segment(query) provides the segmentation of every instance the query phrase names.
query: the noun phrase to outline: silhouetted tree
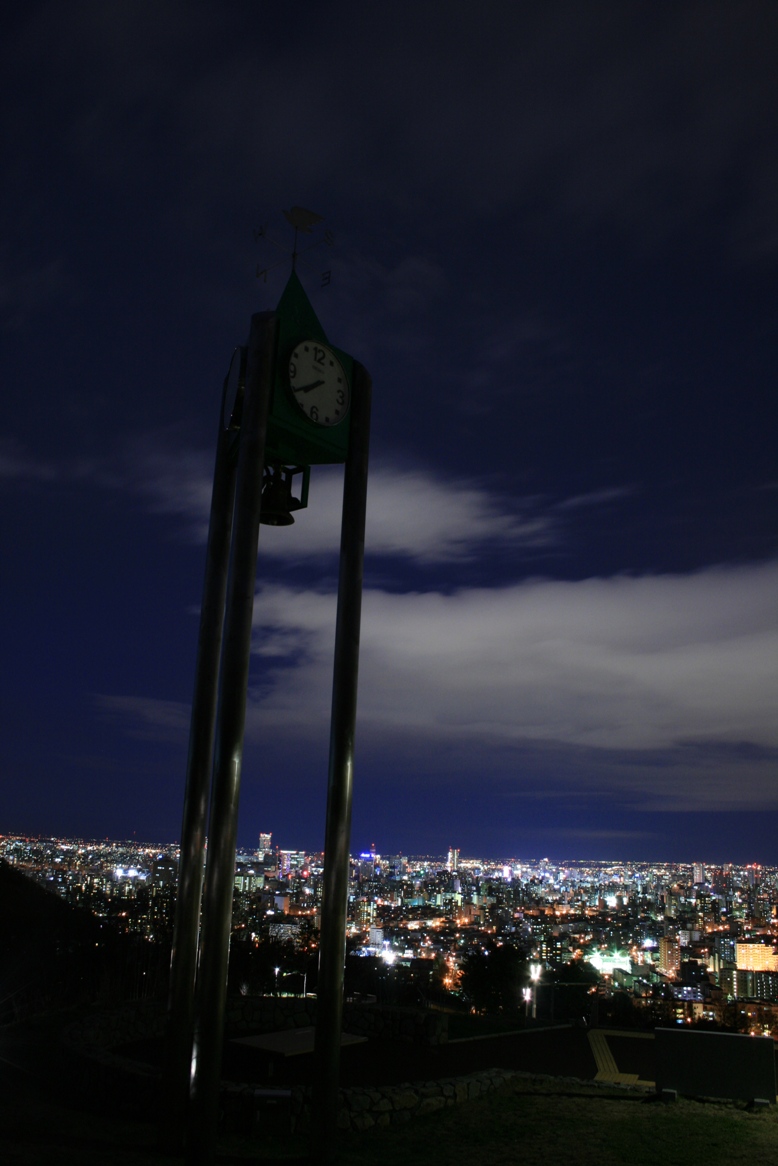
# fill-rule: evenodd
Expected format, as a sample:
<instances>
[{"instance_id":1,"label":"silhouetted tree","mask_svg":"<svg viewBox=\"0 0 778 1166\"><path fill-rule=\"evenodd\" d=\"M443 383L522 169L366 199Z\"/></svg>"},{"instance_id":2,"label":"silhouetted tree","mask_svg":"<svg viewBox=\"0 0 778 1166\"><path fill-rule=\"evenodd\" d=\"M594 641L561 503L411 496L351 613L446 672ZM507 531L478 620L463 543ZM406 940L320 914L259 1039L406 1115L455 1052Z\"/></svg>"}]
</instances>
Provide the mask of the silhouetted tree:
<instances>
[{"instance_id":1,"label":"silhouetted tree","mask_svg":"<svg viewBox=\"0 0 778 1166\"><path fill-rule=\"evenodd\" d=\"M527 985L529 978L527 963L522 953L510 944L500 944L491 939L486 944L473 949L466 954L462 962L462 974L460 987L463 998L478 1010L492 1013L518 1011L522 1001L522 989Z\"/></svg>"}]
</instances>

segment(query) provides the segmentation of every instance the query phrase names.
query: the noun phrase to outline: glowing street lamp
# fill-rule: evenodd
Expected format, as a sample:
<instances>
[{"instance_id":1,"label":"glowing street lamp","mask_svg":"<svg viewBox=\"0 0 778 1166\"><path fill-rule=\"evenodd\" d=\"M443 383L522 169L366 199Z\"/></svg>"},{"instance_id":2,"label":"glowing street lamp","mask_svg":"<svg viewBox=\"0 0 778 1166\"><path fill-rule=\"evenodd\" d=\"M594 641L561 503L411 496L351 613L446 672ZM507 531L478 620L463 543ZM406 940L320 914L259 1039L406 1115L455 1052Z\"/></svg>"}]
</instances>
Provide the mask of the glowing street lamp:
<instances>
[{"instance_id":1,"label":"glowing street lamp","mask_svg":"<svg viewBox=\"0 0 778 1166\"><path fill-rule=\"evenodd\" d=\"M530 977L532 981L532 988L530 989L532 1000L532 1020L536 1019L537 1011L537 984L542 973L543 968L542 964L530 964Z\"/></svg>"},{"instance_id":2,"label":"glowing street lamp","mask_svg":"<svg viewBox=\"0 0 778 1166\"><path fill-rule=\"evenodd\" d=\"M292 972L281 973L281 978L285 978L296 977L302 975L303 977L303 989L302 994L304 998L307 994L307 971L303 972L291 971ZM279 969L275 969L276 973L278 973ZM287 995L289 995L287 990Z\"/></svg>"}]
</instances>

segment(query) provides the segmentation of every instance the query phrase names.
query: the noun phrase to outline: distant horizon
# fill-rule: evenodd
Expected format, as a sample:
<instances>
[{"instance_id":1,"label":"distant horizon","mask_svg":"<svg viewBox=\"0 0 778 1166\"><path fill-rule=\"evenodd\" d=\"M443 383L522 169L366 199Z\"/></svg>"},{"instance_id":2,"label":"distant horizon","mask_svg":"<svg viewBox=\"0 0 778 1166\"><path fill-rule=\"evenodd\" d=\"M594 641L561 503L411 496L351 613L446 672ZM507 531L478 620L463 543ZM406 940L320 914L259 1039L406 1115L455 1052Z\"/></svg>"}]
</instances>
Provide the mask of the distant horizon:
<instances>
[{"instance_id":1,"label":"distant horizon","mask_svg":"<svg viewBox=\"0 0 778 1166\"><path fill-rule=\"evenodd\" d=\"M752 867L769 870L778 869L778 864L770 864L753 858L743 861L728 859L707 859L697 856L687 859L584 857L555 858L546 854L539 857L495 857L474 853L464 853L460 850L458 858L459 863L481 861L496 865L537 865L546 862L554 866L600 865L673 866L702 866L707 870L734 867L741 869ZM148 842L129 837L92 836L68 834L64 835L43 833L1 832L0 842L15 839L69 843L84 843L128 845L142 849L162 851L171 847L180 848L179 840ZM401 856L410 861L428 860L447 864L448 848L441 852L411 852L404 849L375 849L376 856ZM273 850L297 852L309 855L321 855L325 852L320 849L273 844ZM257 845L238 844L235 855L258 849ZM353 849L349 852L352 858L364 852Z\"/></svg>"}]
</instances>

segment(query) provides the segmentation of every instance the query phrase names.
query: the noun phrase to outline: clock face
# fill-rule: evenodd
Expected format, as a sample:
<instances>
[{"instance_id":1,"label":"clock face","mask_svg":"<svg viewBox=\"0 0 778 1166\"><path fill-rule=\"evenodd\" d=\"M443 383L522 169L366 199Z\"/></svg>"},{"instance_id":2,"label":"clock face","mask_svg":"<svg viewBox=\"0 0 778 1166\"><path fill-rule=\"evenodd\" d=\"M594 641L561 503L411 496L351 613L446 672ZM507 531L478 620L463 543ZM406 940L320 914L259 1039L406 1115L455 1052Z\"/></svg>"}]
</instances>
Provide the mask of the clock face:
<instances>
[{"instance_id":1,"label":"clock face","mask_svg":"<svg viewBox=\"0 0 778 1166\"><path fill-rule=\"evenodd\" d=\"M344 370L334 353L326 346L317 341L307 340L299 343L292 352L289 363L289 381L292 394L296 403L309 420L320 426L334 426L343 421L348 413L350 401L350 390Z\"/></svg>"}]
</instances>

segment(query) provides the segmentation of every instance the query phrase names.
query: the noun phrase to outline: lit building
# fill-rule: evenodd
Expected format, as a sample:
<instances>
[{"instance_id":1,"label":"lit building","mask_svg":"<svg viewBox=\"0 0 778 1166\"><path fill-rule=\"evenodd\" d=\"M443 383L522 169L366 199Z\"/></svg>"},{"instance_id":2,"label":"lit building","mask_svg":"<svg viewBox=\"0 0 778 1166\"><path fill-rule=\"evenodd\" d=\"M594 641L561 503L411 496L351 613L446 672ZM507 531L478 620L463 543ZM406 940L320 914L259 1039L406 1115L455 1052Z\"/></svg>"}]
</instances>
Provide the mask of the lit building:
<instances>
[{"instance_id":1,"label":"lit building","mask_svg":"<svg viewBox=\"0 0 778 1166\"><path fill-rule=\"evenodd\" d=\"M447 862L447 868L450 872L457 871L459 860L459 848L449 848Z\"/></svg>"},{"instance_id":2,"label":"lit building","mask_svg":"<svg viewBox=\"0 0 778 1166\"><path fill-rule=\"evenodd\" d=\"M770 972L748 971L737 970L734 974L734 995L740 999L759 999L773 1002L778 1001L778 974Z\"/></svg>"},{"instance_id":3,"label":"lit building","mask_svg":"<svg viewBox=\"0 0 778 1166\"><path fill-rule=\"evenodd\" d=\"M358 929L364 931L368 931L373 923L375 912L375 906L374 902L366 898L362 898L357 900L354 906L354 919Z\"/></svg>"},{"instance_id":4,"label":"lit building","mask_svg":"<svg viewBox=\"0 0 778 1166\"><path fill-rule=\"evenodd\" d=\"M754 941L737 941L735 945L735 963L738 971L771 972L778 972L778 953L774 952L771 944Z\"/></svg>"},{"instance_id":5,"label":"lit building","mask_svg":"<svg viewBox=\"0 0 778 1166\"><path fill-rule=\"evenodd\" d=\"M730 934L719 934L714 937L714 952L719 958L721 964L729 964L734 965L736 962L736 938Z\"/></svg>"},{"instance_id":6,"label":"lit building","mask_svg":"<svg viewBox=\"0 0 778 1166\"><path fill-rule=\"evenodd\" d=\"M241 892L246 892L250 893L261 888L264 883L264 875L258 874L252 866L241 863L237 863L236 868L234 882L235 889Z\"/></svg>"},{"instance_id":7,"label":"lit building","mask_svg":"<svg viewBox=\"0 0 778 1166\"><path fill-rule=\"evenodd\" d=\"M360 853L357 865L357 877L359 882L372 879L377 875L377 864L380 860L380 856L377 855L374 848L370 848L372 850Z\"/></svg>"},{"instance_id":8,"label":"lit building","mask_svg":"<svg viewBox=\"0 0 778 1166\"><path fill-rule=\"evenodd\" d=\"M662 936L659 940L659 958L658 967L660 972L667 976L675 976L680 969L680 942L676 937Z\"/></svg>"},{"instance_id":9,"label":"lit building","mask_svg":"<svg viewBox=\"0 0 778 1166\"><path fill-rule=\"evenodd\" d=\"M178 869L178 864L174 859L164 855L160 855L152 865L152 883L157 886L175 886L177 881Z\"/></svg>"},{"instance_id":10,"label":"lit building","mask_svg":"<svg viewBox=\"0 0 778 1166\"><path fill-rule=\"evenodd\" d=\"M269 852L270 853L272 849L272 833L259 833L258 857L261 862Z\"/></svg>"}]
</instances>

